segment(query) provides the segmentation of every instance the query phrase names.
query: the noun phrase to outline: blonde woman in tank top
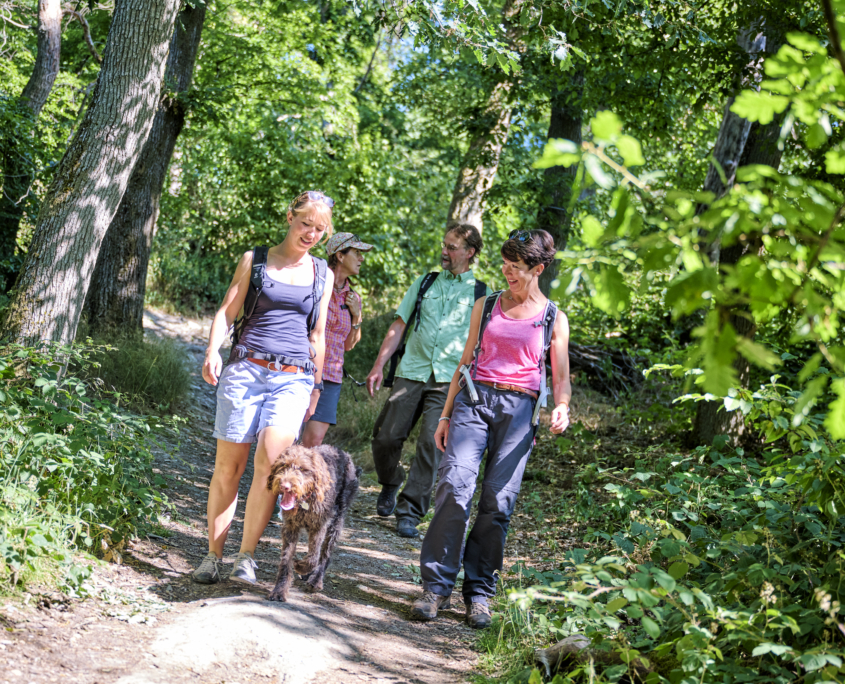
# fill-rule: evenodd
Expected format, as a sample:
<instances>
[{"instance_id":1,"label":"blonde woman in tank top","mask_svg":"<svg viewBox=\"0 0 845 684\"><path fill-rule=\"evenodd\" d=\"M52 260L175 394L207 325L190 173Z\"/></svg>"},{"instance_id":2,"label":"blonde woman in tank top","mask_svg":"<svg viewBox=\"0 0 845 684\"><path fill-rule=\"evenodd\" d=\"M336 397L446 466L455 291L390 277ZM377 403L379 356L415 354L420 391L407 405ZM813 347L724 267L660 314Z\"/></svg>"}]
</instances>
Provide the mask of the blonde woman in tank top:
<instances>
[{"instance_id":1,"label":"blonde woman in tank top","mask_svg":"<svg viewBox=\"0 0 845 684\"><path fill-rule=\"evenodd\" d=\"M310 256L310 250L332 233L332 199L320 192L308 190L292 200L287 213L288 230L283 242L268 249L246 252L240 260L222 305L213 321L202 374L207 383L217 386L217 412L213 436L217 439L217 453L207 506L209 552L193 575L194 581L209 584L221 581L219 565L237 503L239 483L244 472L252 443L256 441L253 478L246 503L241 547L228 578L251 584L256 583L254 550L274 510L275 498L266 486L271 466L281 453L296 440L302 421L314 413L320 395L325 345L325 325L334 279L324 260ZM262 288L244 325L225 370L218 350L247 299L255 255L266 254L266 266L260 269ZM318 292L323 273L325 278L321 297ZM254 262L261 265L260 255Z\"/></svg>"},{"instance_id":2,"label":"blonde woman in tank top","mask_svg":"<svg viewBox=\"0 0 845 684\"><path fill-rule=\"evenodd\" d=\"M481 299L475 304L461 367L454 374L434 441L445 452L439 470L434 516L423 541L420 564L424 593L413 605L412 614L416 619L433 620L440 608L447 608L462 563L464 568L463 593L467 623L476 629L488 626L491 620L487 600L495 594L497 577L502 567L505 541L525 467L533 447L536 430L533 419L540 391L545 385L543 321L547 318L547 299L539 289L539 276L552 262L556 252L552 238L545 230L514 231L501 248L503 273L509 286L498 297L481 335L480 353L474 358L486 300ZM552 324L553 309L548 310L549 325L553 325L550 352L554 406L551 416L551 432L562 433L568 425L571 390L568 353L569 330L566 315L559 311ZM486 448L487 456L476 520L467 538L466 533L477 474ZM474 364L471 372L461 370Z\"/></svg>"}]
</instances>

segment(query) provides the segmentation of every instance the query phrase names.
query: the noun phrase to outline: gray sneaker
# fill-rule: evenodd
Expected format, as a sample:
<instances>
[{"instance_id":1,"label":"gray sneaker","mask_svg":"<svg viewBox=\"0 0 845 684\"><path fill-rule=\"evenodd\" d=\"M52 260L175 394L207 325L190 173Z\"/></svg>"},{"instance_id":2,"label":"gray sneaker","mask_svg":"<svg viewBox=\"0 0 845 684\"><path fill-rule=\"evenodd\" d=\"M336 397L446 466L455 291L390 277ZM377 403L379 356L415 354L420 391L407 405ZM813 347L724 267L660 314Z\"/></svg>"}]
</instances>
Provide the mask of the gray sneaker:
<instances>
[{"instance_id":1,"label":"gray sneaker","mask_svg":"<svg viewBox=\"0 0 845 684\"><path fill-rule=\"evenodd\" d=\"M199 567L192 572L192 577L195 582L205 584L211 584L218 583L220 579L219 565L220 561L213 552L209 552L204 558Z\"/></svg>"},{"instance_id":2,"label":"gray sneaker","mask_svg":"<svg viewBox=\"0 0 845 684\"><path fill-rule=\"evenodd\" d=\"M238 553L232 570L228 579L250 584L256 584L255 568L257 570L257 563L249 553Z\"/></svg>"}]
</instances>

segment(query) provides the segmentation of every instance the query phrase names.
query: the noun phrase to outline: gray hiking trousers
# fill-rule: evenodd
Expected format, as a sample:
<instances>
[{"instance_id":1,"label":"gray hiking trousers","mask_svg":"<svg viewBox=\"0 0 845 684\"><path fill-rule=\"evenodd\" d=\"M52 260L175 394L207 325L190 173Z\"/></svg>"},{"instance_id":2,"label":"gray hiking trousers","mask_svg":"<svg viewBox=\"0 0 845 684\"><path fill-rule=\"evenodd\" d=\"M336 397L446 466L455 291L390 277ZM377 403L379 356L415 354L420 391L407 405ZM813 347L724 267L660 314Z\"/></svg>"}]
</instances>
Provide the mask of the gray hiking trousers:
<instances>
[{"instance_id":1,"label":"gray hiking trousers","mask_svg":"<svg viewBox=\"0 0 845 684\"><path fill-rule=\"evenodd\" d=\"M397 377L389 397L375 423L372 445L372 451L379 483L383 485L401 485L406 475L400 461L403 446L415 424L422 417L423 421L417 443L416 454L411 466L406 485L398 497L395 513L396 519L409 519L414 525L418 524L429 508L431 496L436 481L437 471L443 452L435 448L434 436L448 393L449 383L437 383L432 375L425 383Z\"/></svg>"},{"instance_id":2,"label":"gray hiking trousers","mask_svg":"<svg viewBox=\"0 0 845 684\"><path fill-rule=\"evenodd\" d=\"M497 390L477 383L479 402L473 405L465 388L457 395L451 420L446 451L440 465L434 515L422 544L420 565L424 589L443 596L451 595L462 563L464 568L463 593L465 602L483 602L495 595L497 576L502 569L505 540L526 465L534 444L535 430L531 423L535 400L526 394ZM466 533L477 478L485 448L488 452L476 518L468 537Z\"/></svg>"}]
</instances>

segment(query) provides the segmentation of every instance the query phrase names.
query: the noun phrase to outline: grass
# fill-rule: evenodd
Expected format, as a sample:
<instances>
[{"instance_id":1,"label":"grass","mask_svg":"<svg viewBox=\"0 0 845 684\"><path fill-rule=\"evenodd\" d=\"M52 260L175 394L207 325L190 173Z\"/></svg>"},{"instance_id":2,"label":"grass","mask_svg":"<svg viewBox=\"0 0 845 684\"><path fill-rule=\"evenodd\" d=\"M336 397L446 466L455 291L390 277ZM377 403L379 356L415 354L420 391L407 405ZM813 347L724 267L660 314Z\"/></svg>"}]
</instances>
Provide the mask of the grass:
<instances>
[{"instance_id":1,"label":"grass","mask_svg":"<svg viewBox=\"0 0 845 684\"><path fill-rule=\"evenodd\" d=\"M189 391L191 379L186 352L181 342L168 338L126 336L94 341L98 344L108 345L107 349L96 355L94 359L97 365L86 370L84 378L100 384L107 390L119 393L124 403L137 410L143 411L172 409L184 403Z\"/></svg>"}]
</instances>

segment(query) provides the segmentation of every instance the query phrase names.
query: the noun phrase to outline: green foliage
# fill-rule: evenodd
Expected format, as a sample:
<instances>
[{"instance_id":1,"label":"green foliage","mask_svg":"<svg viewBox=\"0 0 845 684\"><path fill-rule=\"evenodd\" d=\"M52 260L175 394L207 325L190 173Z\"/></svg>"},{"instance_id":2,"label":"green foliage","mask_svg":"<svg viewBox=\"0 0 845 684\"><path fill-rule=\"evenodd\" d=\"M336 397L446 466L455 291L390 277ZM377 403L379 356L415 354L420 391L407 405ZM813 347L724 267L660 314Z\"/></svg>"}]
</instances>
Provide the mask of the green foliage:
<instances>
[{"instance_id":1,"label":"green foliage","mask_svg":"<svg viewBox=\"0 0 845 684\"><path fill-rule=\"evenodd\" d=\"M79 587L85 579L85 571L67 565L72 561L68 549L77 548L91 552L106 552L157 519L158 513L166 503L160 492L166 481L153 471L152 432L161 425L155 420L129 414L118 407L119 396L103 390L91 393L91 384L64 370L66 364L89 374L93 360L102 350L98 348L78 346L43 349L5 347L0 358L0 461L3 473L2 496L0 503L0 578L13 585L35 572L40 559L65 563L68 587Z\"/></svg>"},{"instance_id":2,"label":"green foliage","mask_svg":"<svg viewBox=\"0 0 845 684\"><path fill-rule=\"evenodd\" d=\"M710 310L694 333L698 341L687 358L687 368L702 368L694 381L712 396L726 396L738 383L734 362L739 353L756 366L770 370L781 362L762 345L736 333L731 315L746 316L758 326L774 323L797 311L792 338L815 341L832 371L844 373L845 347L840 346L839 310L845 297L845 279L836 264L845 259L845 233L840 223L845 212L845 197L835 184L779 173L765 165L739 169L738 182L722 199L666 186L659 189L647 178L636 178L628 168L633 158L640 162L616 116L603 111L590 122L594 137L579 149L565 141L550 141L538 166L579 164L579 177L610 195L609 219L602 225L591 217L584 217L584 239L562 255L569 270L561 278L560 292L571 293L583 282L590 288L593 305L614 316L626 310L633 290L662 289L665 305L677 319ZM781 76L796 86L782 105L808 122L810 102L820 113L831 107L810 85L803 62L784 58L794 47L786 46L766 63L767 74ZM833 89L843 77L838 62L816 55L814 76ZM738 263L721 267L706 256L717 241L723 252L731 247L745 250ZM766 118L765 111L751 108L748 102L764 102L754 93L740 101L743 114ZM814 38L790 33L790 41L808 46ZM842 434L833 418L830 423L834 437ZM773 88L781 81L767 80L762 87Z\"/></svg>"},{"instance_id":3,"label":"green foliage","mask_svg":"<svg viewBox=\"0 0 845 684\"><path fill-rule=\"evenodd\" d=\"M516 605L533 610L532 638L543 643L577 633L589 635L595 648L616 653L624 664L637 660L653 666L652 682L744 682L845 681L840 668L845 657L842 574L845 569L843 499L845 492L845 449L824 434L824 412L804 410L802 394L774 381L757 392L744 392L724 401L728 410L742 410L773 443L759 459L739 448L728 450L723 439L711 448L701 448L690 454L641 452L630 467L586 466L579 477L576 499L593 503L579 513L594 521L583 540L587 548L569 551L557 570L541 572L520 568L531 584L509 593ZM506 614L502 629L523 634L519 619ZM599 504L589 492L600 486L610 500ZM564 681L580 681L586 674L573 667Z\"/></svg>"}]
</instances>

